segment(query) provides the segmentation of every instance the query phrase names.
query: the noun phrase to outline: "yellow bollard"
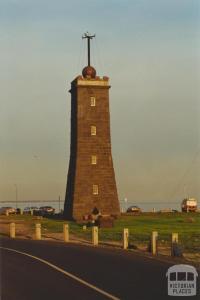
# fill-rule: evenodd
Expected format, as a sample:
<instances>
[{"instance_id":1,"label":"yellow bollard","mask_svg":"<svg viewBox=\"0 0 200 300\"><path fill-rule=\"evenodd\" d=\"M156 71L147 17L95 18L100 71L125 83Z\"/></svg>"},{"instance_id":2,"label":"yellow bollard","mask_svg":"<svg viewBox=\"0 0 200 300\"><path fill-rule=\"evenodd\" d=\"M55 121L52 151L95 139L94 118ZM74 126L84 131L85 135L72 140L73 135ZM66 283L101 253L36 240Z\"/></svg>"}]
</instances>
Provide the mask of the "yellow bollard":
<instances>
[{"instance_id":1,"label":"yellow bollard","mask_svg":"<svg viewBox=\"0 0 200 300\"><path fill-rule=\"evenodd\" d=\"M10 223L10 238L15 238L15 223Z\"/></svg>"},{"instance_id":2,"label":"yellow bollard","mask_svg":"<svg viewBox=\"0 0 200 300\"><path fill-rule=\"evenodd\" d=\"M41 224L37 223L36 225L35 223L35 239L37 240L41 240Z\"/></svg>"},{"instance_id":3,"label":"yellow bollard","mask_svg":"<svg viewBox=\"0 0 200 300\"><path fill-rule=\"evenodd\" d=\"M69 241L69 225L67 224L63 224L63 229L64 241L67 242Z\"/></svg>"},{"instance_id":4,"label":"yellow bollard","mask_svg":"<svg viewBox=\"0 0 200 300\"><path fill-rule=\"evenodd\" d=\"M84 231L88 228L87 227L86 225L83 225L83 229Z\"/></svg>"},{"instance_id":5,"label":"yellow bollard","mask_svg":"<svg viewBox=\"0 0 200 300\"><path fill-rule=\"evenodd\" d=\"M98 244L98 227L97 226L93 226L92 229L92 244L95 246L99 245Z\"/></svg>"},{"instance_id":6,"label":"yellow bollard","mask_svg":"<svg viewBox=\"0 0 200 300\"><path fill-rule=\"evenodd\" d=\"M157 244L158 232L154 231L152 232L151 241L151 253L154 255L158 254L157 253Z\"/></svg>"},{"instance_id":7,"label":"yellow bollard","mask_svg":"<svg viewBox=\"0 0 200 300\"><path fill-rule=\"evenodd\" d=\"M128 228L124 228L123 231L123 249L128 249L129 237L129 229Z\"/></svg>"},{"instance_id":8,"label":"yellow bollard","mask_svg":"<svg viewBox=\"0 0 200 300\"><path fill-rule=\"evenodd\" d=\"M172 233L171 240L172 243L178 243L178 233Z\"/></svg>"},{"instance_id":9,"label":"yellow bollard","mask_svg":"<svg viewBox=\"0 0 200 300\"><path fill-rule=\"evenodd\" d=\"M178 244L178 233L172 233L171 238L171 256L174 256L174 245L177 244Z\"/></svg>"}]
</instances>

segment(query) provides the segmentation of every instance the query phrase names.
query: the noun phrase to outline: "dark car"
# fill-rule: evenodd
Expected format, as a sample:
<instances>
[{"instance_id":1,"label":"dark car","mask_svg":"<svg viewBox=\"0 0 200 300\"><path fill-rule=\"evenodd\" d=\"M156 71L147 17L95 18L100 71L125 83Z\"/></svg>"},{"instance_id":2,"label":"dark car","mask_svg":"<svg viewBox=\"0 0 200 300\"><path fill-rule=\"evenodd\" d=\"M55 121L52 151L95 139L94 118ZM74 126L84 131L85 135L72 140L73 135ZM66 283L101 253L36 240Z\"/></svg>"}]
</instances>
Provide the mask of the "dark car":
<instances>
[{"instance_id":1,"label":"dark car","mask_svg":"<svg viewBox=\"0 0 200 300\"><path fill-rule=\"evenodd\" d=\"M35 206L30 206L32 207L25 207L23 212L25 213L23 214L36 214L39 210L39 208Z\"/></svg>"},{"instance_id":2,"label":"dark car","mask_svg":"<svg viewBox=\"0 0 200 300\"><path fill-rule=\"evenodd\" d=\"M41 215L51 215L55 213L55 209L53 207L49 206L43 206L41 207L40 207L39 211Z\"/></svg>"},{"instance_id":3,"label":"dark car","mask_svg":"<svg viewBox=\"0 0 200 300\"><path fill-rule=\"evenodd\" d=\"M140 213L141 211L141 209L137 206L131 206L127 209L127 213Z\"/></svg>"},{"instance_id":4,"label":"dark car","mask_svg":"<svg viewBox=\"0 0 200 300\"><path fill-rule=\"evenodd\" d=\"M22 213L22 209L18 208L16 208L16 214L21 214Z\"/></svg>"}]
</instances>

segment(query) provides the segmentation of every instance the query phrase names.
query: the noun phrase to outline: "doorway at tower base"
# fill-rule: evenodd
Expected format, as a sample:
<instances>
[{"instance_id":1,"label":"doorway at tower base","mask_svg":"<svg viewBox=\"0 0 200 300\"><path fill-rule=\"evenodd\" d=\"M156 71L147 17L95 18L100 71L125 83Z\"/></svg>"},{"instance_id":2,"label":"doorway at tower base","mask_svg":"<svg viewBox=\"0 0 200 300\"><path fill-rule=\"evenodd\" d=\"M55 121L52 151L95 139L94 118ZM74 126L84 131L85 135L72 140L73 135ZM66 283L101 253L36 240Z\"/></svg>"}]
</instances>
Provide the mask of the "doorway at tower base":
<instances>
[{"instance_id":1,"label":"doorway at tower base","mask_svg":"<svg viewBox=\"0 0 200 300\"><path fill-rule=\"evenodd\" d=\"M103 215L100 213L96 213L95 215L94 211L92 214L86 215L83 216L83 222L87 224L87 226L98 226L100 228L110 228L114 226L114 220L117 219L118 216L114 215Z\"/></svg>"}]
</instances>

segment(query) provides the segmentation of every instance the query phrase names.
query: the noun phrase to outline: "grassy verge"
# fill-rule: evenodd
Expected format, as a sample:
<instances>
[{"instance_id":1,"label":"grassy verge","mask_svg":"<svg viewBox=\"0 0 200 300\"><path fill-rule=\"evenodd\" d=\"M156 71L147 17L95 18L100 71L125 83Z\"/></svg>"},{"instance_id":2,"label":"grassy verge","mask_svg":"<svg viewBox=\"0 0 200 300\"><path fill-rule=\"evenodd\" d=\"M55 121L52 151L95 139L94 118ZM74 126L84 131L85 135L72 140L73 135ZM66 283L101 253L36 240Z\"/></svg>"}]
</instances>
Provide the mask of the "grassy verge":
<instances>
[{"instance_id":1,"label":"grassy verge","mask_svg":"<svg viewBox=\"0 0 200 300\"><path fill-rule=\"evenodd\" d=\"M147 245L152 231L158 231L159 237L159 243L166 246L170 244L171 233L176 231L179 235L179 239L184 251L200 253L200 213L195 213L184 214L180 213L158 214L143 214L135 216L122 216L116 220L113 228L99 229L99 241L114 241L118 242L121 241L123 228L129 228L130 242L136 245L142 243ZM1 217L9 222L14 219L18 222L24 222L24 224L30 227L32 232L34 229L34 224L37 222L41 222L43 232L50 233L62 233L63 223L67 221L45 218L39 220L35 217L27 215L17 216ZM83 238L89 240L91 239L91 228L87 228L87 230L83 230L82 224L78 224L74 222L68 222L70 229L70 233L79 238Z\"/></svg>"}]
</instances>

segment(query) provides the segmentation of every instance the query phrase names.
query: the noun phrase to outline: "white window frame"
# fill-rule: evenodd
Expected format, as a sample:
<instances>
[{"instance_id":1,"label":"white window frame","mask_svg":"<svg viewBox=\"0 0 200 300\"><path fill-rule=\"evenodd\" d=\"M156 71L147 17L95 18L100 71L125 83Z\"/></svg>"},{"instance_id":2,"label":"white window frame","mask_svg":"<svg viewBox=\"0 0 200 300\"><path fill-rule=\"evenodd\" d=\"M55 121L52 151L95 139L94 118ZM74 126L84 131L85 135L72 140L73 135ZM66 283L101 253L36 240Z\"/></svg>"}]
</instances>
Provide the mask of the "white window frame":
<instances>
[{"instance_id":1,"label":"white window frame","mask_svg":"<svg viewBox=\"0 0 200 300\"><path fill-rule=\"evenodd\" d=\"M92 189L93 195L98 195L99 194L99 190L98 185L94 184L93 183Z\"/></svg>"},{"instance_id":2,"label":"white window frame","mask_svg":"<svg viewBox=\"0 0 200 300\"><path fill-rule=\"evenodd\" d=\"M96 126L95 125L91 125L91 135L96 136Z\"/></svg>"},{"instance_id":3,"label":"white window frame","mask_svg":"<svg viewBox=\"0 0 200 300\"><path fill-rule=\"evenodd\" d=\"M96 165L97 163L97 156L95 155L91 155L91 163L92 165Z\"/></svg>"},{"instance_id":4,"label":"white window frame","mask_svg":"<svg viewBox=\"0 0 200 300\"><path fill-rule=\"evenodd\" d=\"M90 105L91 107L95 107L96 105L96 98L93 96L91 96L90 99Z\"/></svg>"}]
</instances>

